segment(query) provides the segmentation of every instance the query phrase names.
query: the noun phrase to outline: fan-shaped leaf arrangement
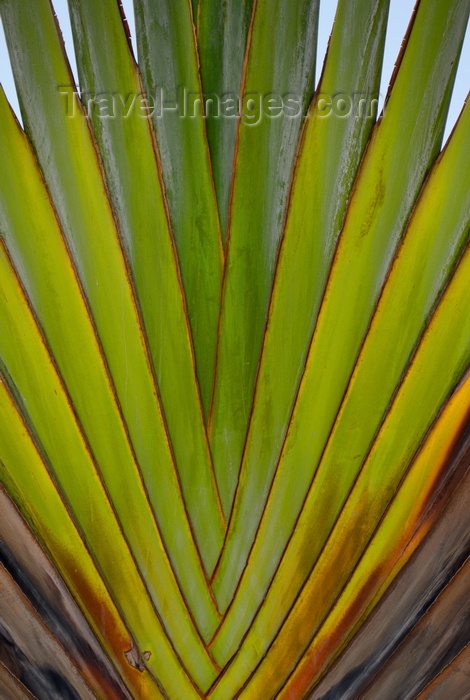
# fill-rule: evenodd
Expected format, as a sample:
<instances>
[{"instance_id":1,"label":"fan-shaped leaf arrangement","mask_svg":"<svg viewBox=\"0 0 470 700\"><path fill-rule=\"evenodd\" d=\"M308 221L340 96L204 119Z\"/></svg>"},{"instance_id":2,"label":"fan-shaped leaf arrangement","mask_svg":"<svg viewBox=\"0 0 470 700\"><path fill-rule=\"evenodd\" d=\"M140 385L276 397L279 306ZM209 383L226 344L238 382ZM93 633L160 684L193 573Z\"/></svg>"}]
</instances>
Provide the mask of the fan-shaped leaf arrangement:
<instances>
[{"instance_id":1,"label":"fan-shaped leaf arrangement","mask_svg":"<svg viewBox=\"0 0 470 700\"><path fill-rule=\"evenodd\" d=\"M470 106L468 101L444 150L442 136L470 7L469 0L421 0L416 7L380 118L374 117L389 10L388 0L340 0L319 85L313 92L319 1L311 0L135 0L139 64L134 60L123 11L116 0L68 0L81 88L76 90L49 0L0 0L0 10L23 116L24 131L0 92L0 540L0 685L2 698L208 698L212 700L287 698L463 698L468 692L468 465L470 325Z\"/></svg>"}]
</instances>

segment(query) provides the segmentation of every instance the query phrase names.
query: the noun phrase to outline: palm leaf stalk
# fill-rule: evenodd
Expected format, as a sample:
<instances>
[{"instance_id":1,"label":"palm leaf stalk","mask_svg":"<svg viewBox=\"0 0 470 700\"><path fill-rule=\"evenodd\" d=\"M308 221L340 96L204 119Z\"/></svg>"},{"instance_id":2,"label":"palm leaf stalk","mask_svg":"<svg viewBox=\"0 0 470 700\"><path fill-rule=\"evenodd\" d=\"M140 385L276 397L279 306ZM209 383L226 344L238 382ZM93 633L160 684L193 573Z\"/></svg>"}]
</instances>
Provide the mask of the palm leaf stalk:
<instances>
[{"instance_id":1,"label":"palm leaf stalk","mask_svg":"<svg viewBox=\"0 0 470 700\"><path fill-rule=\"evenodd\" d=\"M119 0L68 0L80 86L74 81L50 0L0 0L0 10L24 124L20 126L0 86L0 537L0 696L10 698L94 698L243 699L463 698L468 692L468 642L470 398L470 100L443 148L443 133L470 9L470 0L418 0L380 116L376 112L390 0L339 0L321 78L314 89L320 0L134 0L138 61L134 56L127 23Z\"/></svg>"}]
</instances>

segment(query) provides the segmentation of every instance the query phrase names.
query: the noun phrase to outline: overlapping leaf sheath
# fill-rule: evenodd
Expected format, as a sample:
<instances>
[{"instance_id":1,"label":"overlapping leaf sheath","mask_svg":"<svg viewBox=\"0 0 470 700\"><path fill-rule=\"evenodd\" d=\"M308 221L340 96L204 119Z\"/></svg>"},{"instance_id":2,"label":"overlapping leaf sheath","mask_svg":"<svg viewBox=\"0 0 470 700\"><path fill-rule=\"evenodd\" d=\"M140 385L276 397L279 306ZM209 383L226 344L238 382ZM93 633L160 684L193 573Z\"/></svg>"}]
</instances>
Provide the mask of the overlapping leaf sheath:
<instances>
[{"instance_id":1,"label":"overlapping leaf sheath","mask_svg":"<svg viewBox=\"0 0 470 700\"><path fill-rule=\"evenodd\" d=\"M322 76L312 99L320 0L135 0L139 65L135 61L120 0L68 0L81 89L75 89L50 0L0 0L0 8L24 122L21 129L0 87L0 587L0 696L25 699L58 694L103 698L291 700L395 696L426 698L461 697L468 660L467 600L470 391L470 102L466 104L445 149L440 144L470 8L470 0L418 0L378 123L375 112L390 0L339 0Z\"/></svg>"},{"instance_id":2,"label":"overlapping leaf sheath","mask_svg":"<svg viewBox=\"0 0 470 700\"><path fill-rule=\"evenodd\" d=\"M289 539L298 526L297 520L321 458L384 282L411 209L427 170L437 155L445 115L439 106L453 79L453 67L463 36L468 9L465 3L438 6L447 22L450 58L432 51L430 42L431 30L440 41L443 16L426 10L433 4L423 2L420 8L384 118L375 129L356 182L315 330L296 404L265 510L251 552L247 541L241 559L242 566L250 553L236 596L212 646L219 661L229 659L264 598ZM371 440L427 320L444 281L440 266L450 275L452 265L466 235L468 187L459 212L454 233L447 229L447 218L441 219L441 226L434 228L436 216L427 220L429 235L423 242L417 263L435 265L436 279L426 276L424 268L422 280L406 277L401 282L412 299L413 285L423 283L423 301L412 314L407 307L394 307L401 336L401 323L409 322L415 327L402 347L397 337L384 349L381 338L378 353L382 364L376 375L376 384L384 382L382 399L376 405L366 386L362 401L370 400L371 423L368 429ZM336 487L339 477L348 474L332 459L321 473L321 482L312 492L329 518L334 518L349 487L344 480ZM412 146L393 126L400 121L403 103L412 100L416 112L408 124L412 134L421 119L436 120L434 127L412 140ZM420 55L431 74L415 84L408 79L408 69ZM446 191L448 212L454 211L454 201L446 178L460 152L454 151L440 187ZM440 240L445 230L449 236L447 249L436 245L436 260L429 256L428 241ZM360 430L355 413L344 429L351 443ZM359 468L364 452L349 452L344 444L344 453L351 466ZM466 144L468 127L465 123L461 137ZM327 525L318 511L314 521ZM460 182L461 172L452 171L456 182ZM432 79L432 75L441 71L443 80ZM302 570L307 563L302 560L295 565ZM331 503L330 490L338 500ZM410 148L417 149L410 160ZM461 40L455 43L454 31ZM364 379L370 370L364 368ZM369 419L366 413L360 423Z\"/></svg>"},{"instance_id":3,"label":"overlapping leaf sheath","mask_svg":"<svg viewBox=\"0 0 470 700\"><path fill-rule=\"evenodd\" d=\"M130 695L106 654L94 635L71 594L52 563L45 554L32 532L3 488L0 491L0 560L38 614L56 638L98 697L112 697L118 700L130 700Z\"/></svg>"},{"instance_id":4,"label":"overlapping leaf sheath","mask_svg":"<svg viewBox=\"0 0 470 700\"><path fill-rule=\"evenodd\" d=\"M52 211L46 204L46 221L42 223L60 260L57 275L67 275L73 290L61 298L64 305L60 322L56 323L56 300L50 294L37 312L67 384L74 383L71 395L100 467L113 477L117 487L112 499L139 515L137 519L155 538L157 531L152 521L151 505L154 511L179 582L202 634L208 637L218 621L218 613L210 594L187 517L163 418L138 309L87 121L80 117L80 107L75 100L76 118L67 115L59 86L70 79L60 47L49 5L42 1L34 4L34 14L16 3L2 2L2 17L10 43L23 31L27 38L13 59L26 126L36 148L51 195L99 337L97 341L74 275ZM30 256L28 265L24 251L18 267L26 271L24 285L36 275L42 284L46 284L45 270L34 264L31 248L22 248ZM139 552L139 565L145 570L148 556L149 540L134 533L133 547ZM35 51L40 53L39 36L47 37L50 47L47 61L35 60ZM14 201L5 197L5 207L12 206L10 216L27 218L33 212L16 207ZM21 223L9 222L7 213L6 229L15 238L29 229ZM42 185L30 165L28 174L32 180L30 194L33 201ZM16 202L24 193L20 169L14 172L17 179ZM101 378L98 385L91 380L90 373L95 366ZM88 358L77 351L87 336ZM49 284L61 284L51 265ZM7 149L13 126L2 134ZM94 418L93 411L100 412L100 401L112 403ZM130 515L122 522L132 533L133 523ZM114 420L117 428L102 429L108 420ZM52 125L43 139L42 126L45 122ZM76 302L75 314L70 311L71 298ZM42 261L45 267L52 261L45 257ZM11 158L18 157L13 146ZM27 293L34 296L31 285ZM60 299L62 292L53 293ZM78 318L83 319L80 330Z\"/></svg>"},{"instance_id":5,"label":"overlapping leaf sheath","mask_svg":"<svg viewBox=\"0 0 470 700\"><path fill-rule=\"evenodd\" d=\"M51 559L83 611L92 629L108 655L115 664L129 688L134 692L153 693L158 698L158 685L150 675L136 676L126 660L125 654L132 647L132 637L121 617L126 615L126 608L131 611L131 615L139 614L129 597L129 592L138 595L141 590L139 584L135 585L127 555L122 556L121 552L125 547L121 534L115 535L117 549L111 550L101 536L96 539L106 558L101 564L102 570L107 568L121 586L123 607L116 607L83 539L57 487L57 483L51 476L4 382L0 379L0 412L1 480L20 508L26 520ZM96 507L88 508L90 521L95 528L102 522ZM80 490L87 482L86 475L72 476L73 480L80 483ZM113 518L108 516L105 521L105 531L113 526ZM117 566L115 557L118 550L121 557ZM100 492L100 488L95 488L95 501ZM142 604L147 607L145 594L142 598ZM166 656L164 643L160 650Z\"/></svg>"},{"instance_id":6,"label":"overlapping leaf sheath","mask_svg":"<svg viewBox=\"0 0 470 700\"><path fill-rule=\"evenodd\" d=\"M318 0L259 0L255 3L241 94L246 97L244 108L246 115L240 121L229 217L226 266L221 311L215 384L210 423L210 440L224 513L229 514L236 485L244 439L251 408L253 391L277 253L303 114L311 98L315 70ZM280 98L288 108L280 109ZM291 98L295 101L294 106L287 101Z\"/></svg>"},{"instance_id":7,"label":"overlapping leaf sheath","mask_svg":"<svg viewBox=\"0 0 470 700\"><path fill-rule=\"evenodd\" d=\"M342 692L346 700L358 695L457 571L468 554L470 527L465 511L470 486L469 461L470 436L468 419L453 450L449 437L462 420L466 408L465 384L455 393L431 432L375 533L364 555L340 597L286 685L286 696L293 692L304 694L325 672L340 651L352 640L343 657L314 691L312 698L329 697L331 693ZM352 659L352 665L343 677L342 672Z\"/></svg>"},{"instance_id":8,"label":"overlapping leaf sheath","mask_svg":"<svg viewBox=\"0 0 470 700\"><path fill-rule=\"evenodd\" d=\"M470 543L470 523L468 517L468 499L470 495L469 449L470 445L469 423L462 450L451 456L451 479L448 485L444 479L436 480L434 501L414 523L410 515L406 527L416 527L411 539L404 533L387 560L392 572L381 581L375 572L383 571L380 562L388 543L386 538L376 538L363 560L368 570L361 585L359 576L354 576L332 615L313 643L293 676L297 690L305 689L314 684L334 658L340 647L347 646L336 664L312 692L311 699L330 698L339 693L347 700L357 697L410 631L416 622L456 573L468 555ZM440 421L424 448L420 461L434 459L449 450L446 421ZM403 532L402 512L395 506L395 516L387 516L389 531ZM422 482L422 474L417 470L409 483L409 495L415 499ZM342 619L351 631L346 635L342 633L327 638L328 630ZM400 572L384 596L384 590L398 570ZM379 567L375 571L369 562L375 557ZM356 595L362 601L359 606L354 604ZM374 611L360 627L374 605Z\"/></svg>"},{"instance_id":9,"label":"overlapping leaf sheath","mask_svg":"<svg viewBox=\"0 0 470 700\"><path fill-rule=\"evenodd\" d=\"M254 403L239 481L225 545L213 582L214 590L223 609L227 607L244 566L266 499L304 367L308 348L334 250L356 173L373 124L372 100L376 98L380 76L380 59L384 44L388 3L372 0L357 7L349 2L340 2L323 74L316 96L309 110L309 116L302 139L287 216L286 229L280 252L254 399ZM342 100L350 100L348 117L332 113L332 99L339 91ZM351 49L352 61L345 45Z\"/></svg>"},{"instance_id":10,"label":"overlapping leaf sheath","mask_svg":"<svg viewBox=\"0 0 470 700\"><path fill-rule=\"evenodd\" d=\"M223 254L216 196L213 181L204 121L201 115L201 90L195 33L191 13L190 0L135 0L135 5L139 62L146 94L160 105L151 113L161 157L163 177L172 227L178 253L194 344L196 364L204 411L208 415L213 383L223 263Z\"/></svg>"},{"instance_id":11,"label":"overlapping leaf sheath","mask_svg":"<svg viewBox=\"0 0 470 700\"><path fill-rule=\"evenodd\" d=\"M242 77L249 33L255 0L228 0L222 4L219 0L201 0L198 18L198 41L202 87L204 95L207 135L218 202L222 236L226 238L231 183L233 175L236 137L238 124L237 113L247 106L241 99Z\"/></svg>"},{"instance_id":12,"label":"overlapping leaf sheath","mask_svg":"<svg viewBox=\"0 0 470 700\"><path fill-rule=\"evenodd\" d=\"M18 130L4 103L3 115L10 119L12 128L3 130L2 135L10 134L10 146L4 141L4 151L10 149L12 161L25 168L26 177L19 166L9 184L10 199L0 202L0 216L7 245L18 268L23 271L24 284L50 344L61 376L56 372L43 339L12 270L8 273L8 262L4 251L5 271L2 277L2 291L7 299L0 309L2 328L0 339L0 356L7 367L9 379L22 398L24 408L53 467L57 472L75 480L68 497L85 506L89 493L94 495L94 507L99 509L100 489L92 465L95 461L134 557L155 605L174 643L203 684L211 679L215 669L198 634L209 634L218 617L189 529L180 497L178 526L172 529L172 546L186 562L181 592L154 518L127 433L86 305L44 187L24 137ZM171 504L171 491L164 492L163 474L151 473L154 492L159 489L166 508ZM26 192L36 203L37 224L30 220L31 211L14 206ZM80 473L84 479L85 465L80 466L85 456L95 488L80 487ZM88 537L105 537L106 525L104 520L97 532L84 527ZM67 455L69 451L77 460L74 468L67 469ZM185 590L190 593L189 606L194 612L195 625L183 596ZM122 535L118 529L114 535L110 531L105 539L109 542ZM165 526L170 529L172 510L167 510ZM39 246L48 253L38 265ZM61 441L56 441L54 429L61 431ZM148 430L155 430L152 421L147 421ZM194 569L187 567L192 557ZM81 423L76 425L75 414Z\"/></svg>"},{"instance_id":13,"label":"overlapping leaf sheath","mask_svg":"<svg viewBox=\"0 0 470 700\"><path fill-rule=\"evenodd\" d=\"M22 673L36 675L36 683L43 692L54 690L53 680L54 676L59 677L63 688L85 700L94 700L95 696L92 690L84 680L73 662L51 633L20 589L2 564L0 562L0 614L2 622L2 630L7 632L11 645L14 650L14 661L22 667Z\"/></svg>"},{"instance_id":14,"label":"overlapping leaf sheath","mask_svg":"<svg viewBox=\"0 0 470 700\"><path fill-rule=\"evenodd\" d=\"M360 472L352 475L357 480L344 490L342 485L348 478L347 460L341 460L335 472L336 480L330 479L326 489L316 477L310 491L292 537L272 585L256 619L247 635L239 652L212 694L216 699L232 692L254 671L253 677L246 687L246 697L256 696L262 687L270 693L278 689L300 659L316 626L334 602L371 537L422 439L439 410L470 361L470 318L463 319L462 312L470 303L468 280L470 269L470 249L468 249L437 309L422 341L406 377L372 446L366 453ZM468 415L470 382L466 381L460 406L460 426ZM334 522L338 499L346 497L346 502ZM275 639L269 649L268 638ZM399 445L395 438L398 433L401 437ZM322 476L322 462L318 473ZM383 467L390 464L394 467L389 469Z\"/></svg>"},{"instance_id":15,"label":"overlapping leaf sheath","mask_svg":"<svg viewBox=\"0 0 470 700\"><path fill-rule=\"evenodd\" d=\"M370 700L377 697L393 697L397 687L406 687L406 698L416 698L429 682L444 669L465 646L468 640L468 622L470 615L470 603L468 593L470 586L470 558L465 563L412 631L404 640L390 660L382 669L363 694L364 700ZM414 670L414 676L411 682L410 677Z\"/></svg>"},{"instance_id":16,"label":"overlapping leaf sheath","mask_svg":"<svg viewBox=\"0 0 470 700\"><path fill-rule=\"evenodd\" d=\"M9 382L18 393L22 411L33 426L37 441L66 497L91 550L117 603L134 622L129 624L135 635L145 639L141 650L155 651L154 644L160 650L155 659L172 684L178 677L189 688L184 669L167 636L167 631L181 658L201 685L205 685L215 674L215 668L195 628L175 579L164 547L136 478L137 472L119 458L119 434L115 429L109 432L115 450L99 462L102 481L89 446L75 417L68 395L48 353L17 279L2 246L0 253L3 303L0 314L1 331L0 336L1 356L8 368ZM2 449L15 450L10 458L10 469L14 469L22 441L7 434L1 442ZM162 656L163 648L167 649L167 668ZM57 440L55 431L59 431L61 439Z\"/></svg>"},{"instance_id":17,"label":"overlapping leaf sheath","mask_svg":"<svg viewBox=\"0 0 470 700\"><path fill-rule=\"evenodd\" d=\"M305 576L317 557L350 489L362 495L348 514L341 514L342 523L347 519L352 529L356 521L355 512L363 534L369 519L384 495L386 481L399 463L397 451L387 455L382 464L392 464L385 475L378 465L382 486L376 481L368 486L368 493L361 493L355 481L392 399L415 343L431 314L446 278L452 271L463 246L467 245L470 226L470 178L462 178L461 165L470 140L470 103L466 109L452 142L439 164L432 173L413 215L403 244L386 285L333 429L283 560L271 585L256 624L262 625L261 617L274 626L275 613L268 602L282 600L290 606L301 587ZM452 368L460 367L463 372L470 358L470 336L465 334L460 316L455 313L452 329L443 327L442 336L436 335L434 353L442 352L451 333L463 332L461 353ZM427 401L421 404L416 396L408 398L416 424L427 415L432 395L431 389ZM462 207L455 207L454 194L459 185ZM349 553L362 539L354 528L354 544L349 543ZM401 438L404 443L411 426L402 426ZM452 172L454 188L444 196ZM463 310L466 302L463 297L455 308ZM459 378L458 369L457 376L452 375L447 379L452 389L452 382ZM340 565L329 562L332 571L338 572ZM457 274L464 275L468 273L464 266ZM442 377L433 379L436 388ZM279 621L285 609L284 605L279 611ZM455 302L447 300L447 310ZM368 498L374 499L374 507L368 502ZM425 334L423 343L430 342ZM430 372L429 366L420 372ZM348 560L343 552L343 562ZM444 369L441 373L444 382Z\"/></svg>"},{"instance_id":18,"label":"overlapping leaf sheath","mask_svg":"<svg viewBox=\"0 0 470 700\"><path fill-rule=\"evenodd\" d=\"M163 187L160 177L158 155L154 150L149 114L142 107L142 88L137 68L132 58L115 0L108 0L98 3L91 1L70 3L80 81L85 102L89 101L91 117L105 171L112 201L128 256L142 315L166 423L187 510L206 571L212 573L223 542L224 526L206 435L194 365L190 332L186 316L184 296L179 277L179 270L166 211Z\"/></svg>"}]
</instances>

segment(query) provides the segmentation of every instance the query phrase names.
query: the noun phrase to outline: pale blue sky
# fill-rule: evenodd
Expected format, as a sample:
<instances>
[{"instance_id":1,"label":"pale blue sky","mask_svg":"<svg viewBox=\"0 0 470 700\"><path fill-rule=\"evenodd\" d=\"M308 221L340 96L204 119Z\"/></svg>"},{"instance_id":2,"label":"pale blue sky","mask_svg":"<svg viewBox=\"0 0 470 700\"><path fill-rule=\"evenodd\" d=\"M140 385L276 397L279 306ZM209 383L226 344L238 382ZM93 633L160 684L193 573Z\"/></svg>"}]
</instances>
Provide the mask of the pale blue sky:
<instances>
[{"instance_id":1,"label":"pale blue sky","mask_svg":"<svg viewBox=\"0 0 470 700\"><path fill-rule=\"evenodd\" d=\"M391 0L389 29L386 43L380 95L385 95L396 58L414 6L414 0ZM470 87L470 30L467 31L462 57L457 77L446 130L446 138L457 118ZM321 3L318 54L317 79L319 76L337 4L335 0L323 0ZM10 101L17 112L19 111L2 28L0 22L0 80ZM58 16L73 69L76 76L75 63L73 53L73 45L67 9L67 0L52 0ZM133 36L134 37L134 22L132 4L132 0L122 0Z\"/></svg>"}]
</instances>

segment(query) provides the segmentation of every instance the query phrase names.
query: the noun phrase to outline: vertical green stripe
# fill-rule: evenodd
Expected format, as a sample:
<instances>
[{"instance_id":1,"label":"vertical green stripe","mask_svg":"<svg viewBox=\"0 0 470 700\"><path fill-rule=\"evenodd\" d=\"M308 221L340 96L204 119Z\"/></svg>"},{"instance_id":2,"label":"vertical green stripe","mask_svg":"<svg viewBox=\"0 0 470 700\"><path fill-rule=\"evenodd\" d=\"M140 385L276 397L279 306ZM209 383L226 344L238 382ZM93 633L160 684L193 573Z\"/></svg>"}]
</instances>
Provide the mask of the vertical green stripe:
<instances>
[{"instance_id":1,"label":"vertical green stripe","mask_svg":"<svg viewBox=\"0 0 470 700\"><path fill-rule=\"evenodd\" d=\"M227 257L222 304L215 387L210 426L210 439L221 498L225 514L229 515L237 481L243 445L252 403L254 383L259 359L277 251L281 234L296 150L304 112L312 96L317 42L318 0L258 0L255 8L245 76L242 87L244 115L240 122L229 226ZM288 94L296 103L288 103Z\"/></svg>"}]
</instances>

